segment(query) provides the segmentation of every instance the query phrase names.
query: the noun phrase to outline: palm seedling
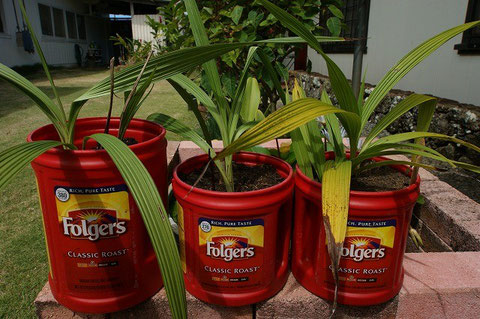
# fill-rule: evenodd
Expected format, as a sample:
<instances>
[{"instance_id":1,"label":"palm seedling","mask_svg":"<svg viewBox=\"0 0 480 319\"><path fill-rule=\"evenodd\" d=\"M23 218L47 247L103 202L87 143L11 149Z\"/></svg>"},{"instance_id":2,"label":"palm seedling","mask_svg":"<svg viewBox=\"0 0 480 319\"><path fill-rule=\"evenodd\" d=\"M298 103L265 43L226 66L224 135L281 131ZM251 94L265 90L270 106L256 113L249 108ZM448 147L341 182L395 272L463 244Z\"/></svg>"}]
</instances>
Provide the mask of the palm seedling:
<instances>
[{"instance_id":1,"label":"palm seedling","mask_svg":"<svg viewBox=\"0 0 480 319\"><path fill-rule=\"evenodd\" d=\"M454 167L460 167L480 173L480 167L448 159L437 151L425 146L425 138L437 138L457 143L480 152L479 147L453 137L428 131L436 105L436 98L427 95L412 94L399 103L368 132L364 132L369 118L384 97L407 73L448 40L470 28L480 25L480 21L467 23L447 30L422 43L401 59L378 83L367 99L363 98L364 80L357 99L348 81L337 65L323 52L319 43L311 33L298 21L285 11L266 0L259 0L276 18L294 33L302 38L323 57L326 62L333 92L338 102L337 111L324 117L324 131L320 130L316 119L292 131L292 146L300 169L309 177L322 182L322 208L327 237L329 254L332 262L332 270L338 288L338 271L341 253L346 232L349 204L350 183L352 175L380 166L387 165L402 164L412 166L411 180L415 181L419 167L436 170L436 167L422 163L420 158L424 157L445 162ZM418 107L417 131L404 133L378 138L379 133L414 107ZM276 124L275 119L271 117L266 119L248 131L240 138L217 155L217 159L224 157L247 145L251 133ZM284 108L294 105L298 108L317 103L333 105L324 90L320 101L306 97L302 89L297 85L293 91L293 101ZM378 162L369 161L372 157L404 154L411 157L411 161L403 160L390 160ZM327 159L325 155L326 149L324 141L333 149L336 159ZM346 132L349 148L344 145L342 130ZM289 129L293 130L296 126L291 123ZM365 133L366 137L362 141L361 136ZM336 306L336 293L333 310Z\"/></svg>"},{"instance_id":2,"label":"palm seedling","mask_svg":"<svg viewBox=\"0 0 480 319\"><path fill-rule=\"evenodd\" d=\"M180 135L184 138L193 141L203 150L213 158L216 154L211 144L211 135L204 120L198 110L198 102L202 103L206 108L218 126L224 147L228 146L238 138L247 130L264 118L263 113L259 110L260 100L260 89L256 79L248 76L250 66L256 54L260 58L270 75L276 89L280 94L281 98L286 99L276 72L272 66L266 53L257 44L295 42L299 40L295 38L287 39L281 38L257 42L250 47L245 64L234 94L230 96L225 94L215 62L211 60L202 65L213 93L212 98L193 81L183 74L172 75L168 80L186 102L195 115L200 125L203 136L199 134L176 119L164 114L157 113L150 115L148 119L163 125L166 129ZM207 46L209 42L206 32L200 17L200 13L194 0L185 0L186 7L193 33L197 46ZM232 164L232 156L227 156L224 161L215 161L227 191L234 191L234 186ZM339 40L339 38L321 38L321 40Z\"/></svg>"}]
</instances>

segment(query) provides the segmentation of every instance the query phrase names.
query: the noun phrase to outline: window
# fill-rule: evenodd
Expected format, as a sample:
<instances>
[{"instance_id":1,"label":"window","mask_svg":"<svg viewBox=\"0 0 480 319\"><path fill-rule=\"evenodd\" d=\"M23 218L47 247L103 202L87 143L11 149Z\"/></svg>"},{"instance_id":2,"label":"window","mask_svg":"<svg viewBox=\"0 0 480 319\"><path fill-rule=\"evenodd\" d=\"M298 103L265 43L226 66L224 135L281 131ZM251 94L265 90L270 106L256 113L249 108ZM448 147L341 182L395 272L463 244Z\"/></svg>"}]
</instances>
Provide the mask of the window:
<instances>
[{"instance_id":1,"label":"window","mask_svg":"<svg viewBox=\"0 0 480 319\"><path fill-rule=\"evenodd\" d=\"M85 17L82 15L77 15L77 19L78 35L79 39L87 40L86 39L86 32L85 21Z\"/></svg>"},{"instance_id":2,"label":"window","mask_svg":"<svg viewBox=\"0 0 480 319\"><path fill-rule=\"evenodd\" d=\"M77 39L77 28L75 18L75 14L71 12L67 11L66 12L66 17L68 34L68 38L73 39Z\"/></svg>"},{"instance_id":3,"label":"window","mask_svg":"<svg viewBox=\"0 0 480 319\"><path fill-rule=\"evenodd\" d=\"M364 54L367 50L367 46L368 22L370 7L370 0L350 0L345 0L343 7L340 8L344 16L344 21L345 25L340 33L340 37L352 38L356 37L358 18L359 5L364 1L366 8L365 30L361 37L365 39L365 45ZM339 42L323 43L322 47L325 53L354 53L354 41L348 41L346 42ZM325 14L320 16L320 21L326 22L331 15L331 14L328 10ZM327 29L323 35L331 35Z\"/></svg>"},{"instance_id":4,"label":"window","mask_svg":"<svg viewBox=\"0 0 480 319\"><path fill-rule=\"evenodd\" d=\"M5 33L6 31L4 16L4 12L2 0L0 0L0 33Z\"/></svg>"},{"instance_id":5,"label":"window","mask_svg":"<svg viewBox=\"0 0 480 319\"><path fill-rule=\"evenodd\" d=\"M50 7L47 6L42 4L38 4L40 18L42 33L44 35L53 36L52 18L51 13Z\"/></svg>"},{"instance_id":6,"label":"window","mask_svg":"<svg viewBox=\"0 0 480 319\"><path fill-rule=\"evenodd\" d=\"M458 54L470 54L474 53L476 54L480 54L480 27L477 26L464 32L462 38L462 43L454 45L454 49L458 50ZM465 22L469 22L473 21L480 20L480 0L469 0L467 10Z\"/></svg>"},{"instance_id":7,"label":"window","mask_svg":"<svg viewBox=\"0 0 480 319\"><path fill-rule=\"evenodd\" d=\"M64 19L63 10L55 8L52 8L53 17L55 34L56 37L64 37L66 36L65 29L65 23Z\"/></svg>"}]
</instances>

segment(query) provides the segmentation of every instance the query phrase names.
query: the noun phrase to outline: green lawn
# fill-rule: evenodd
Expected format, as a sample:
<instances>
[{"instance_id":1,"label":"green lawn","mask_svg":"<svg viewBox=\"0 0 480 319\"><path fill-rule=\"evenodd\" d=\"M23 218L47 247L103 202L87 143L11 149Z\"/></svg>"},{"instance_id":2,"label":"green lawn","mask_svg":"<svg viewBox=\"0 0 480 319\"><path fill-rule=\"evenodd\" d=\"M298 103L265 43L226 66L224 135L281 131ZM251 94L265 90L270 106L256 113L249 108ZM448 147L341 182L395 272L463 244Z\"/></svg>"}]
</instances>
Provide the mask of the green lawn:
<instances>
[{"instance_id":1,"label":"green lawn","mask_svg":"<svg viewBox=\"0 0 480 319\"><path fill-rule=\"evenodd\" d=\"M47 280L48 269L40 212L32 169L28 167L18 175L10 185L0 193L0 318L26 318L35 317L33 302L36 296ZM11 146L23 142L30 131L48 123L48 119L36 107L31 101L5 82L0 82L0 151ZM157 84L137 115L138 118L145 118L153 112L161 112L180 119L190 127L197 127L196 120L192 113L187 111L187 106L166 81ZM55 70L53 74L63 103L66 107L85 90L108 75L108 71L88 71L75 69ZM80 117L105 116L108 108L108 97L87 102L80 114ZM46 79L41 73L29 77L35 84L49 95L53 96ZM114 107L114 115L119 115L123 102L118 98ZM174 134L167 134L168 139L179 139Z\"/></svg>"}]
</instances>

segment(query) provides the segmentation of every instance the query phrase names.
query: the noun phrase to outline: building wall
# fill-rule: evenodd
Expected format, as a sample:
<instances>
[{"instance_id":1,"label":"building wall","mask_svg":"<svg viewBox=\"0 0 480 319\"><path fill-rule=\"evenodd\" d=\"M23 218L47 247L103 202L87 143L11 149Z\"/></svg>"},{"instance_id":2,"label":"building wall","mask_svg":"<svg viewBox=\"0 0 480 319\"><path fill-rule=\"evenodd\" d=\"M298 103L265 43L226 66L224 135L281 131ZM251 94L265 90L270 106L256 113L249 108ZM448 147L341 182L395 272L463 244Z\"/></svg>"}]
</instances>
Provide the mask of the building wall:
<instances>
[{"instance_id":1,"label":"building wall","mask_svg":"<svg viewBox=\"0 0 480 319\"><path fill-rule=\"evenodd\" d=\"M83 1L69 0L56 1L54 0L31 0L25 1L27 14L36 34L46 58L47 62L52 65L63 66L76 65L74 45L77 43L81 45L85 52L90 41L96 41L99 46L105 48L106 44L105 39L107 37L106 30L106 23L103 19L85 16L86 30L86 40L62 38L58 38L42 35L39 14L38 3L73 12L77 14L88 14L88 8ZM6 33L0 33L0 62L10 67L14 66L35 64L40 62L38 55L36 53L32 54L26 52L23 47L17 47L16 40L16 24L13 4L11 0L1 0L5 14ZM17 3L17 17L22 28L22 19L19 7Z\"/></svg>"},{"instance_id":2,"label":"building wall","mask_svg":"<svg viewBox=\"0 0 480 319\"><path fill-rule=\"evenodd\" d=\"M464 23L467 8L468 0L401 0L371 0L368 31L368 51L363 60L363 70L367 69L367 82L374 84L378 82L387 71L403 56L425 40L445 30L460 24ZM480 55L460 55L453 49L454 45L461 42L461 34L445 44L408 74L405 78L398 83L395 88L429 94L462 102L480 105ZM351 78L353 58L353 54L330 54L331 58L336 62L349 79ZM328 73L325 64L319 55L309 48L309 56L312 61L313 71L324 74Z\"/></svg>"},{"instance_id":3,"label":"building wall","mask_svg":"<svg viewBox=\"0 0 480 319\"><path fill-rule=\"evenodd\" d=\"M131 24L132 22L132 29L133 39L145 41L153 41L154 37L152 34L153 30L150 26L146 24L147 19L147 15L138 15L136 14L132 16ZM161 21L161 16L154 14L149 14L148 16L153 19L157 21Z\"/></svg>"}]
</instances>

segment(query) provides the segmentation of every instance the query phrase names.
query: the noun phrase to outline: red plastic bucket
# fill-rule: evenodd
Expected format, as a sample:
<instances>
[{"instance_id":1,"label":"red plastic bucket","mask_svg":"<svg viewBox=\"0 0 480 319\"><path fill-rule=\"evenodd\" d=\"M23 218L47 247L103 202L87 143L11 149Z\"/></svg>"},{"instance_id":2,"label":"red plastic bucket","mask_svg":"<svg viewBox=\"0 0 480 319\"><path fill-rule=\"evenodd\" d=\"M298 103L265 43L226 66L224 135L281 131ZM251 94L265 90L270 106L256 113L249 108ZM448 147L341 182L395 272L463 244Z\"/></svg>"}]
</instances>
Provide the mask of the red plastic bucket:
<instances>
[{"instance_id":1,"label":"red plastic bucket","mask_svg":"<svg viewBox=\"0 0 480 319\"><path fill-rule=\"evenodd\" d=\"M416 183L399 191L373 192L351 191L347 233L340 263L340 283L338 297L338 302L345 305L365 306L383 303L397 295L402 286L404 276L403 259L412 211L419 194L420 177ZM321 209L321 184L308 178L297 168L295 178L295 201L294 228L292 248L292 272L299 283L311 292L325 299L334 300L334 282L330 266L330 260L327 249ZM394 164L393 168L407 175L408 167ZM382 161L387 159L379 157L372 160Z\"/></svg>"},{"instance_id":2,"label":"red plastic bucket","mask_svg":"<svg viewBox=\"0 0 480 319\"><path fill-rule=\"evenodd\" d=\"M32 162L32 166L35 172L43 216L43 220L50 267L49 280L52 292L57 301L74 311L90 313L107 313L125 309L141 302L153 295L162 287L162 283L157 261L140 213L121 176L106 151L92 149L97 145L94 140L90 140L86 150L68 151L58 148L47 151ZM139 143L129 147L146 167L156 183L162 198L166 198L166 149L165 130L155 123L133 119L125 136L135 138ZM86 118L77 120L74 144L81 147L83 137L104 131L106 118ZM52 140L59 140L53 125L48 125L31 132L27 141ZM110 126L110 133L116 135L118 131L119 118L112 118Z\"/></svg>"},{"instance_id":3,"label":"red plastic bucket","mask_svg":"<svg viewBox=\"0 0 480 319\"><path fill-rule=\"evenodd\" d=\"M187 160L176 167L173 177L173 192L180 205L179 214L179 226L182 263L187 290L197 298L206 302L227 306L239 306L256 303L271 297L283 287L288 277L288 256L291 228L292 199L293 191L293 171L289 164L277 158L256 153L242 152L234 156L234 161L247 165L272 164L285 180L274 186L260 190L237 193L210 191L197 188L191 190L191 186L179 179L178 172L188 173L205 165L208 160L208 155L197 156Z\"/></svg>"}]
</instances>

